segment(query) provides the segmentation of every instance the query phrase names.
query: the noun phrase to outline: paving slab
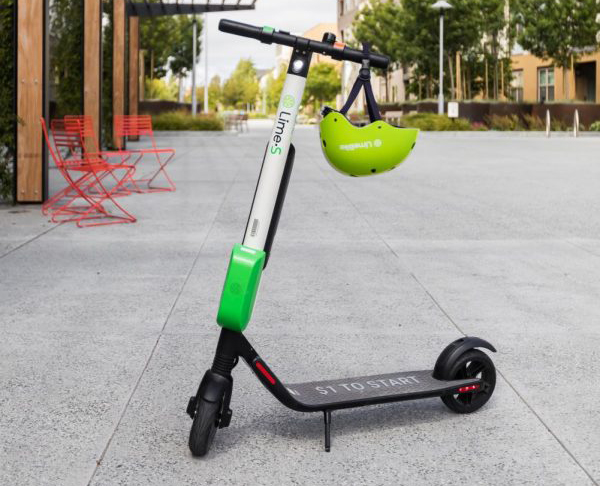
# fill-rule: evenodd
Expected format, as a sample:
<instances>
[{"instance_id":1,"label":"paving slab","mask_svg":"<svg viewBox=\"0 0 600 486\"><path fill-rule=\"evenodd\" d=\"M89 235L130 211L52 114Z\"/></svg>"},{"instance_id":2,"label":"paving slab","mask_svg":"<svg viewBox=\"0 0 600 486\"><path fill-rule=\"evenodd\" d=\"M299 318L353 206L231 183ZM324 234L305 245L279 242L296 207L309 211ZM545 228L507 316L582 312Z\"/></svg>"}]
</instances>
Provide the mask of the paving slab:
<instances>
[{"instance_id":1,"label":"paving slab","mask_svg":"<svg viewBox=\"0 0 600 486\"><path fill-rule=\"evenodd\" d=\"M286 409L265 391L243 364L235 373L235 391L232 402L233 420L229 429L218 431L212 452L204 460L192 459L187 448L187 435L190 421L184 412L186 396L194 392L199 378L210 361L215 339L215 333L195 336L163 336L158 349L91 484L96 485L129 484L276 484L455 484L459 482L500 485L517 484L556 484L587 485L591 482L546 429L508 386L501 379L495 397L485 409L472 416L458 416L447 411L439 399L433 399L333 413L332 453L323 452L321 414L299 414ZM277 357L271 365L280 375L291 381L344 374L361 373L425 364L424 357L433 358L435 351L414 342L404 354L388 335L365 332L336 337L336 346L317 335L309 335L299 344L297 337L279 333L253 340L258 349ZM352 350L351 357L342 350Z\"/></svg>"},{"instance_id":2,"label":"paving slab","mask_svg":"<svg viewBox=\"0 0 600 486\"><path fill-rule=\"evenodd\" d=\"M191 422L183 409L212 357L218 333L214 320L231 246L242 238L269 128L267 122L251 122L249 132L220 134L160 133L159 145L178 149L169 171L178 187L175 193L134 195L121 200L138 218L137 224L78 229L73 225L52 226L35 205L0 211L0 431L0 484L112 485L117 484L397 484L600 485L600 424L596 418L599 334L600 250L598 219L600 165L595 162L596 139L549 139L490 134L422 134L412 157L400 168L382 177L354 179L333 172L321 155L316 127L299 127L294 136L298 156L278 232L248 337L281 378L289 382L431 367L443 346L465 333L482 336L497 345L498 389L489 404L473 416L452 415L437 398L334 413L332 453L322 452L322 417L288 411L266 392L242 363L235 372L234 419L230 428L220 432L207 460L192 459L186 445ZM51 190L61 187L56 170L51 171ZM139 172L152 169L152 161L145 160ZM46 398L32 403L35 394Z\"/></svg>"},{"instance_id":3,"label":"paving slab","mask_svg":"<svg viewBox=\"0 0 600 486\"><path fill-rule=\"evenodd\" d=\"M58 485L86 485L100 456L118 421L156 339L153 335L143 334L115 337L63 332L21 333L3 331L0 341L0 354L2 361L0 374L0 484L25 486Z\"/></svg>"}]
</instances>

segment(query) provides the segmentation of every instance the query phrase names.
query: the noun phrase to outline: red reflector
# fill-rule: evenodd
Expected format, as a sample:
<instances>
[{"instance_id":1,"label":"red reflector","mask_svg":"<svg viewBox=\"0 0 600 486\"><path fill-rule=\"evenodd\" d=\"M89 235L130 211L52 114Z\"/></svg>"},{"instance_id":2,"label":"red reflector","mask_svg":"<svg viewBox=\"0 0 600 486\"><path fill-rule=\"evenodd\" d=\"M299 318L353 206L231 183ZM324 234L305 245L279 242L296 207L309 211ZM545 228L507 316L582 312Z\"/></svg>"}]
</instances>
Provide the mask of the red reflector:
<instances>
[{"instance_id":1,"label":"red reflector","mask_svg":"<svg viewBox=\"0 0 600 486\"><path fill-rule=\"evenodd\" d=\"M261 373L270 383L271 385L275 385L276 381L273 377L260 362L256 362L256 367Z\"/></svg>"},{"instance_id":2,"label":"red reflector","mask_svg":"<svg viewBox=\"0 0 600 486\"><path fill-rule=\"evenodd\" d=\"M480 386L479 384L475 384L473 385L462 387L458 389L458 393L465 393L474 391L480 388Z\"/></svg>"},{"instance_id":3,"label":"red reflector","mask_svg":"<svg viewBox=\"0 0 600 486\"><path fill-rule=\"evenodd\" d=\"M334 47L337 49L344 49L346 45L346 44L342 42L337 41L335 42L334 43Z\"/></svg>"}]
</instances>

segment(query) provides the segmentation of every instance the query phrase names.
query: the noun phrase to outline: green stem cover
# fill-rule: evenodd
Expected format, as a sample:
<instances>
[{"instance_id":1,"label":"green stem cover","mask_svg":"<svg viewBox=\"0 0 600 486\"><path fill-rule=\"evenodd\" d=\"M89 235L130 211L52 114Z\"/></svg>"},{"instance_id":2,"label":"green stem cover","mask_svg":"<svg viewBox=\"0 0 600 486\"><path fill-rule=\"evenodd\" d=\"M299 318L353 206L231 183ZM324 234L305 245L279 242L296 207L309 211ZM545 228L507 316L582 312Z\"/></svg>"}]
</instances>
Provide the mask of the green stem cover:
<instances>
[{"instance_id":1,"label":"green stem cover","mask_svg":"<svg viewBox=\"0 0 600 486\"><path fill-rule=\"evenodd\" d=\"M246 328L250 320L265 261L266 253L261 250L256 250L240 244L236 244L232 251L228 269L222 293L217 319L218 324L223 327L234 331L241 332Z\"/></svg>"}]
</instances>

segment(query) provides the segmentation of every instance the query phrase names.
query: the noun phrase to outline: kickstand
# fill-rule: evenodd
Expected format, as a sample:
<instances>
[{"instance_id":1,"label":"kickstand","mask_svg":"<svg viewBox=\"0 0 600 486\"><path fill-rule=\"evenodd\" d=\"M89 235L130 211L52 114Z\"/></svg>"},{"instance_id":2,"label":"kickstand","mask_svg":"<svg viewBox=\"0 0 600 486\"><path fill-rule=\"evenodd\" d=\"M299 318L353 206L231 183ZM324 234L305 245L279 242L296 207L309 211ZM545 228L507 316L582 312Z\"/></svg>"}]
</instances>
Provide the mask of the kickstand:
<instances>
[{"instance_id":1,"label":"kickstand","mask_svg":"<svg viewBox=\"0 0 600 486\"><path fill-rule=\"evenodd\" d=\"M325 450L326 452L330 452L331 446L331 411L329 410L325 410L324 413L325 438Z\"/></svg>"}]
</instances>

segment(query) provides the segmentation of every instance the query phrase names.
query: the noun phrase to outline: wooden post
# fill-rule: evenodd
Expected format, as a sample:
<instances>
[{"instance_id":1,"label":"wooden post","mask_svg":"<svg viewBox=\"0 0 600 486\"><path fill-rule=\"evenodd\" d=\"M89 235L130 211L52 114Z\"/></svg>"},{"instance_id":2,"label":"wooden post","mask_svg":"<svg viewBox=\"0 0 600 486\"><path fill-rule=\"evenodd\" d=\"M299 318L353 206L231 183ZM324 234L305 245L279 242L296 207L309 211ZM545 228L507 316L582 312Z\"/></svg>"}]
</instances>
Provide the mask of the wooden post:
<instances>
[{"instance_id":1,"label":"wooden post","mask_svg":"<svg viewBox=\"0 0 600 486\"><path fill-rule=\"evenodd\" d=\"M143 102L145 98L145 63L144 59L145 55L145 50L139 50L139 76L138 99Z\"/></svg>"},{"instance_id":2,"label":"wooden post","mask_svg":"<svg viewBox=\"0 0 600 486\"><path fill-rule=\"evenodd\" d=\"M462 100L463 96L462 84L461 63L461 53L457 51L456 56L456 87L457 91L456 96L457 100Z\"/></svg>"},{"instance_id":3,"label":"wooden post","mask_svg":"<svg viewBox=\"0 0 600 486\"><path fill-rule=\"evenodd\" d=\"M139 20L137 16L133 16L129 18L129 115L138 115L138 108L139 68ZM130 135L129 140L138 140L139 137Z\"/></svg>"},{"instance_id":4,"label":"wooden post","mask_svg":"<svg viewBox=\"0 0 600 486\"><path fill-rule=\"evenodd\" d=\"M45 1L35 0L19 0L17 11L17 115L21 121L17 126L17 167L16 171L17 185L17 202L42 202L44 197L45 167L45 152L43 146L42 133L40 119L44 114L44 88L45 84L44 65Z\"/></svg>"},{"instance_id":5,"label":"wooden post","mask_svg":"<svg viewBox=\"0 0 600 486\"><path fill-rule=\"evenodd\" d=\"M125 81L124 77L125 65L125 4L124 0L113 0L113 142L117 148L123 148L123 140L116 136L115 125L114 121L117 116L124 114L125 94Z\"/></svg>"},{"instance_id":6,"label":"wooden post","mask_svg":"<svg viewBox=\"0 0 600 486\"><path fill-rule=\"evenodd\" d=\"M101 75L101 69L102 47L101 41L102 21L102 7L101 0L86 0L84 3L84 71L83 75L84 91L84 100L83 105L84 115L90 116L92 120L94 131L98 138L96 141L96 147L100 147L101 133L101 88L102 84ZM93 141L89 141L90 145L93 145ZM87 147L93 150L93 147Z\"/></svg>"}]
</instances>

